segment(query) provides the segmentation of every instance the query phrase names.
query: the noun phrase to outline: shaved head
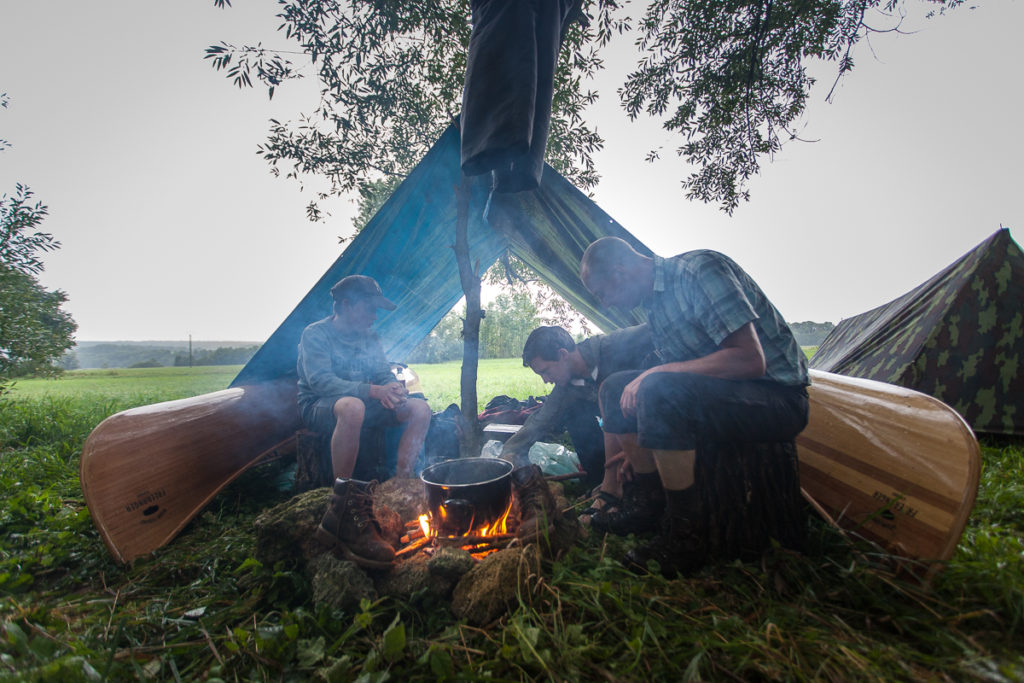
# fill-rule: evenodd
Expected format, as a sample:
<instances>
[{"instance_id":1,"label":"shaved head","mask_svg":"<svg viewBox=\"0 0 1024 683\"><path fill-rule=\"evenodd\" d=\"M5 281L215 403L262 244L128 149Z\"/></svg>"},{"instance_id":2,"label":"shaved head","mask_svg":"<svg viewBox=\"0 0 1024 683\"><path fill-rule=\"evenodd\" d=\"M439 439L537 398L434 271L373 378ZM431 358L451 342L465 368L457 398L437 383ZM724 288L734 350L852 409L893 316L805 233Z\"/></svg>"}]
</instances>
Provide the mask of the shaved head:
<instances>
[{"instance_id":1,"label":"shaved head","mask_svg":"<svg viewBox=\"0 0 1024 683\"><path fill-rule=\"evenodd\" d=\"M651 287L650 266L653 260L639 253L628 243L621 238L608 236L600 238L589 245L585 251L581 260L581 278L586 288L607 306L628 309L639 304L643 297Z\"/></svg>"},{"instance_id":2,"label":"shaved head","mask_svg":"<svg viewBox=\"0 0 1024 683\"><path fill-rule=\"evenodd\" d=\"M581 272L582 278L585 282L591 277L603 277L612 271L615 266L626 267L642 256L637 252L625 241L620 238L608 236L600 238L589 245L583 255L581 262Z\"/></svg>"}]
</instances>

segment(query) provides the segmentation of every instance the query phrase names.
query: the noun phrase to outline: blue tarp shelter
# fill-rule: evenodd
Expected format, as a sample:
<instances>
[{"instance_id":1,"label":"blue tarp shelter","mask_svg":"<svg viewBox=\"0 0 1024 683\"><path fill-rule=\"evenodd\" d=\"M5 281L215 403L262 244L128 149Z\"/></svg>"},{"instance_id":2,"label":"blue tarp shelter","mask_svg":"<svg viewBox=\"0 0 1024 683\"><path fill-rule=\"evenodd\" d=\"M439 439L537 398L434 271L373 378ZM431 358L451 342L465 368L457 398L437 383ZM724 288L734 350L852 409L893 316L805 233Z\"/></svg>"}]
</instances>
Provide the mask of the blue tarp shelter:
<instances>
[{"instance_id":1,"label":"blue tarp shelter","mask_svg":"<svg viewBox=\"0 0 1024 683\"><path fill-rule=\"evenodd\" d=\"M461 182L459 133L455 126L450 126L421 161L235 378L231 386L295 376L299 337L307 325L331 314L330 288L345 275L366 274L377 280L386 296L397 304L397 309L380 317L375 326L390 360L400 361L430 332L463 295L453 247L456 221L456 186ZM483 216L489 190L483 176L472 187L468 226L471 260L483 272L507 251L521 260L580 312L606 331L642 322L639 310L623 313L603 310L579 279L579 261L588 244L608 234L622 238L646 255L652 252L550 166L545 166L541 185L536 191L494 196L485 221Z\"/></svg>"}]
</instances>

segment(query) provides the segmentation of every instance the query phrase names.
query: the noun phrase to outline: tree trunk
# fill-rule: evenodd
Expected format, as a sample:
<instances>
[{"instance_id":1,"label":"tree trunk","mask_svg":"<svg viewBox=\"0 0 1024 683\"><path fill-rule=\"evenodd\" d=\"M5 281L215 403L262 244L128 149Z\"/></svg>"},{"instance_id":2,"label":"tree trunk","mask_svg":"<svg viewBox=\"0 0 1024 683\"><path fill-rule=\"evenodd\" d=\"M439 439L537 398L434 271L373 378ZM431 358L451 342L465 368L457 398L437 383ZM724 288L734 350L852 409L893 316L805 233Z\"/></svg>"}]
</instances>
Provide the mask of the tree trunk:
<instances>
[{"instance_id":1,"label":"tree trunk","mask_svg":"<svg viewBox=\"0 0 1024 683\"><path fill-rule=\"evenodd\" d=\"M463 175L460 184L456 187L457 209L455 252L461 283L466 299L466 311L463 327L463 360L460 379L461 409L464 421L460 442L461 457L474 457L480 454L481 431L477 419L477 385L480 323L483 316L480 306L481 294L481 283L478 268L473 267L469 250L468 231L468 212L471 192L469 179Z\"/></svg>"}]
</instances>

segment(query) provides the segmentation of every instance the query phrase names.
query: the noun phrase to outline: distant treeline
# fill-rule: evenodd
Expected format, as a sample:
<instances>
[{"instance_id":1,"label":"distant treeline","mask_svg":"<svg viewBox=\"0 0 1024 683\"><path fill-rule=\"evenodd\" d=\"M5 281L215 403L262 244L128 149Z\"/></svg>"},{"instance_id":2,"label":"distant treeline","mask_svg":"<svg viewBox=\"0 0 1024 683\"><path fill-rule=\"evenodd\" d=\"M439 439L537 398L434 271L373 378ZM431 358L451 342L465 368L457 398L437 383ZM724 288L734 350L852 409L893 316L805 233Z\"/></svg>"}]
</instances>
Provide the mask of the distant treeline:
<instances>
[{"instance_id":1,"label":"distant treeline","mask_svg":"<svg viewBox=\"0 0 1024 683\"><path fill-rule=\"evenodd\" d=\"M808 321L789 324L793 332L798 344L802 346L820 346L822 342L835 327L834 323L828 322L820 323Z\"/></svg>"},{"instance_id":2,"label":"distant treeline","mask_svg":"<svg viewBox=\"0 0 1024 683\"><path fill-rule=\"evenodd\" d=\"M210 342L197 343L192 350L190 359L187 343L172 342L149 345L142 343L107 343L85 342L62 357L61 366L65 369L80 369L222 365L245 364L256 352L261 345L231 346L216 346ZM491 304L481 327L481 358L518 357L530 331L543 322L526 298L514 296ZM433 363L462 359L461 311L449 313L427 337L403 361L411 363ZM819 346L835 325L830 322L820 323L807 321L790 324L800 346Z\"/></svg>"},{"instance_id":3,"label":"distant treeline","mask_svg":"<svg viewBox=\"0 0 1024 683\"><path fill-rule=\"evenodd\" d=\"M61 366L66 369L122 368L221 365L234 365L246 363L261 346L257 344L240 347L193 348L190 355L188 348L159 346L154 345L111 343L91 343L74 349L65 354L61 361Z\"/></svg>"}]
</instances>

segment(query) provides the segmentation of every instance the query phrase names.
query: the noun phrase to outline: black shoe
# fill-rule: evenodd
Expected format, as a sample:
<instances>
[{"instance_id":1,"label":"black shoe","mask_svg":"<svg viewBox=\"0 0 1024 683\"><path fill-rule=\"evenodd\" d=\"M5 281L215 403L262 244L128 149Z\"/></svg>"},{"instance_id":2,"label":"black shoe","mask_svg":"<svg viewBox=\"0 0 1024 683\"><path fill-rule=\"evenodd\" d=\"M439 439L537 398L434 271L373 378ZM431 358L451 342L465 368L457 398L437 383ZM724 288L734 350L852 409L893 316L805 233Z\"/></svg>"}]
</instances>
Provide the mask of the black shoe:
<instances>
[{"instance_id":1,"label":"black shoe","mask_svg":"<svg viewBox=\"0 0 1024 683\"><path fill-rule=\"evenodd\" d=\"M646 474L635 474L633 480L624 484L621 504L615 507L606 507L591 516L591 527L601 532L610 532L624 536L631 533L638 534L657 529L660 519L664 516L665 502L664 492L657 472Z\"/></svg>"},{"instance_id":2,"label":"black shoe","mask_svg":"<svg viewBox=\"0 0 1024 683\"><path fill-rule=\"evenodd\" d=\"M688 574L698 569L706 563L707 559L706 547L698 525L684 517L666 517L663 523L661 532L647 543L627 552L625 559L625 564L636 571L649 572L648 563L652 561L657 563L660 571L665 577L672 578L679 574Z\"/></svg>"},{"instance_id":3,"label":"black shoe","mask_svg":"<svg viewBox=\"0 0 1024 683\"><path fill-rule=\"evenodd\" d=\"M655 561L664 575L670 578L678 574L687 574L703 566L708 559L705 539L706 523L700 493L692 486L684 490L664 491L666 506L660 532L651 541L628 552L625 558L625 564L641 571L647 571L648 562Z\"/></svg>"}]
</instances>

